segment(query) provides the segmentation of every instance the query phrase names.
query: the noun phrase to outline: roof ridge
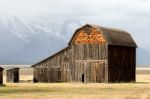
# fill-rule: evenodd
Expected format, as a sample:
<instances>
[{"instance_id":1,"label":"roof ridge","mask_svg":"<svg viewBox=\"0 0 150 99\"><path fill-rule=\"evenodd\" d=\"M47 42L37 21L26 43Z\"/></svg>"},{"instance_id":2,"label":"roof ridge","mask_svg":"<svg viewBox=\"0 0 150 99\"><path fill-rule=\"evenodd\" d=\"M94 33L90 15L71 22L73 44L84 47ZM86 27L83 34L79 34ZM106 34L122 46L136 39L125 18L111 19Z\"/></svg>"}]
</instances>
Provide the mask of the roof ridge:
<instances>
[{"instance_id":1,"label":"roof ridge","mask_svg":"<svg viewBox=\"0 0 150 99\"><path fill-rule=\"evenodd\" d=\"M102 26L96 25L90 25L97 28L108 30L106 31L119 32L119 33L122 32L124 33L131 34L126 31L121 29L109 27Z\"/></svg>"}]
</instances>

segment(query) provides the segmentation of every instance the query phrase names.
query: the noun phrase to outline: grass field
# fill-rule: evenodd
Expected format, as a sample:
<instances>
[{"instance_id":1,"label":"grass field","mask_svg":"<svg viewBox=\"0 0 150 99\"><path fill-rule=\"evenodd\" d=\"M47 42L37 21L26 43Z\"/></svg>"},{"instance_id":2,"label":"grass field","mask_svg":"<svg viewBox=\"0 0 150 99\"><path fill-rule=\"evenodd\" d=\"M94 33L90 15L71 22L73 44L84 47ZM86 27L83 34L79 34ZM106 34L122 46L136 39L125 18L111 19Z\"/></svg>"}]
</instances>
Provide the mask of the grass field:
<instances>
[{"instance_id":1,"label":"grass field","mask_svg":"<svg viewBox=\"0 0 150 99\"><path fill-rule=\"evenodd\" d=\"M137 73L137 82L135 83L123 83L117 84L97 83L53 83L47 83L49 84L43 83L34 84L32 83L21 83L17 84L11 83L6 83L5 82L6 86L1 86L0 89L0 99L150 99L150 72L147 71L149 70L138 70ZM28 80L32 79L32 74L30 69L30 71L26 70L22 70L21 73L21 79L24 80Z\"/></svg>"}]
</instances>

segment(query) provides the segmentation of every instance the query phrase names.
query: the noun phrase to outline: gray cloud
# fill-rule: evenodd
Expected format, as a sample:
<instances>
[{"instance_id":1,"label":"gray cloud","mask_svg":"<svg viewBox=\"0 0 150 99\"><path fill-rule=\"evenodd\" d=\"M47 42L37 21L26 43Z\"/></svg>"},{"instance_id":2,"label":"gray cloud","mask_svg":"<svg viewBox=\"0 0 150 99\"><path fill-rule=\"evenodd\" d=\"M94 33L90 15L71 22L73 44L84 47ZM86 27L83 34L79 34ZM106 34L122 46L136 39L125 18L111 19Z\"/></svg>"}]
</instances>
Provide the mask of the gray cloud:
<instances>
[{"instance_id":1,"label":"gray cloud","mask_svg":"<svg viewBox=\"0 0 150 99\"><path fill-rule=\"evenodd\" d=\"M66 20L79 20L83 23L81 24L89 23L112 27L119 28L126 30L132 34L138 45L140 47L150 52L150 38L149 40L150 35L149 31L150 25L150 0L0 0L0 16L5 15L10 15L20 17L31 17L36 19L36 17L38 21L41 19L50 19L47 21L52 21L54 22L63 24Z\"/></svg>"},{"instance_id":2,"label":"gray cloud","mask_svg":"<svg viewBox=\"0 0 150 99\"><path fill-rule=\"evenodd\" d=\"M4 14L21 15L29 15L54 14L76 14L84 14L82 15L91 14L100 14L105 13L116 14L130 13L130 12L134 13L140 12L142 13L149 12L150 6L149 8L150 1L148 0L126 0L113 0L109 1L103 0L68 0L29 0L0 0L0 12Z\"/></svg>"}]
</instances>

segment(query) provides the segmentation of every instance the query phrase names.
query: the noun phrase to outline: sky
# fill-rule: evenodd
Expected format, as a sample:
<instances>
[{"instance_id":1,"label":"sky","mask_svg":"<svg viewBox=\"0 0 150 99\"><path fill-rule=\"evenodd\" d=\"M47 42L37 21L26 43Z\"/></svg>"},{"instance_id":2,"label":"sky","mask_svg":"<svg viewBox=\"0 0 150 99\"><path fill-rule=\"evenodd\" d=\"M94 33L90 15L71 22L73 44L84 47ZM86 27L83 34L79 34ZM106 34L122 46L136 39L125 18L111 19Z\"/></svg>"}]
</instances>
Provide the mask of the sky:
<instances>
[{"instance_id":1,"label":"sky","mask_svg":"<svg viewBox=\"0 0 150 99\"><path fill-rule=\"evenodd\" d=\"M133 37L137 43L138 47L143 48L148 51L150 52L150 38L149 40L150 35L149 31L150 25L150 0L0 0L0 16L13 16L30 18L34 18L35 17L41 19L39 18L44 18L48 17L54 20L62 22L59 20L80 20L86 24L87 23L95 24L105 26L119 28L127 31L130 32Z\"/></svg>"}]
</instances>

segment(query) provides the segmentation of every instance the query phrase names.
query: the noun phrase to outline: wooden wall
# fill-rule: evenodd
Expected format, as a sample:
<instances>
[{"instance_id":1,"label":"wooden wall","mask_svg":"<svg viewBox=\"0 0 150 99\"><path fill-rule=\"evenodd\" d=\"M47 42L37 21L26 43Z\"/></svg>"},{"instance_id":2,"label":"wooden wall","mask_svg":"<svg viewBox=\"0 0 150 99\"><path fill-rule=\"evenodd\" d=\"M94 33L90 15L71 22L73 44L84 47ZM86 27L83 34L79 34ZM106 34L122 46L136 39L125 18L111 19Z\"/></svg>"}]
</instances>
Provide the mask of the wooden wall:
<instances>
[{"instance_id":1,"label":"wooden wall","mask_svg":"<svg viewBox=\"0 0 150 99\"><path fill-rule=\"evenodd\" d=\"M82 75L84 75L84 81L87 82L106 82L107 80L107 45L103 44L104 45L96 44L75 44L72 49L74 53L73 64L74 64L73 66L75 67L72 67L74 71L72 71L74 78L75 81L80 82L82 81Z\"/></svg>"},{"instance_id":2,"label":"wooden wall","mask_svg":"<svg viewBox=\"0 0 150 99\"><path fill-rule=\"evenodd\" d=\"M71 71L70 73L69 62L71 61L69 61L71 57L70 53L70 49L68 48L64 49L66 50L61 51L57 54L52 57L48 58L48 59L38 64L34 67L34 82L59 82L63 81L63 82L67 81L71 81L71 73L70 75Z\"/></svg>"},{"instance_id":3,"label":"wooden wall","mask_svg":"<svg viewBox=\"0 0 150 99\"><path fill-rule=\"evenodd\" d=\"M19 81L19 68L13 68L15 69L11 69L6 71L7 73L7 82L18 83Z\"/></svg>"},{"instance_id":4,"label":"wooden wall","mask_svg":"<svg viewBox=\"0 0 150 99\"><path fill-rule=\"evenodd\" d=\"M132 47L115 46L110 46L109 44L108 50L109 48L108 53L108 72L109 70L108 77L108 81L111 82L133 82L135 81L135 77L136 61L136 48Z\"/></svg>"},{"instance_id":5,"label":"wooden wall","mask_svg":"<svg viewBox=\"0 0 150 99\"><path fill-rule=\"evenodd\" d=\"M35 82L82 82L83 78L82 76L84 75L84 81L87 82L131 82L135 81L135 76L136 56L136 49L132 47L114 46L108 45L110 46L105 45L95 44L74 44L59 53L48 59L35 66L34 71L34 76Z\"/></svg>"},{"instance_id":6,"label":"wooden wall","mask_svg":"<svg viewBox=\"0 0 150 99\"><path fill-rule=\"evenodd\" d=\"M3 71L4 70L0 69L0 84L3 84Z\"/></svg>"},{"instance_id":7,"label":"wooden wall","mask_svg":"<svg viewBox=\"0 0 150 99\"><path fill-rule=\"evenodd\" d=\"M82 75L84 75L84 81L87 82L103 82L107 81L107 45L93 44L74 44L50 58L40 63L34 67L34 82L75 82L82 82Z\"/></svg>"}]
</instances>

